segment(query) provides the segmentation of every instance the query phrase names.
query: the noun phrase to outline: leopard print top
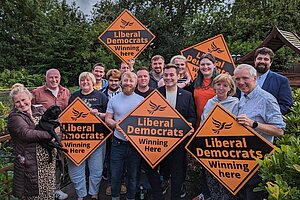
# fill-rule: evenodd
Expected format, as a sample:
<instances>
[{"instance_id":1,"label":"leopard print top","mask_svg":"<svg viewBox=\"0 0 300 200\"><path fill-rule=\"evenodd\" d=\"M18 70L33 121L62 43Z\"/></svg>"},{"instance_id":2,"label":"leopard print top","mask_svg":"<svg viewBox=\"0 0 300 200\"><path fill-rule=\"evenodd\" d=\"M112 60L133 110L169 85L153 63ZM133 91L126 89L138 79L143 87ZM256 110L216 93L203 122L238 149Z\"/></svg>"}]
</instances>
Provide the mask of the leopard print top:
<instances>
[{"instance_id":1,"label":"leopard print top","mask_svg":"<svg viewBox=\"0 0 300 200\"><path fill-rule=\"evenodd\" d=\"M39 194L38 196L30 197L29 197L25 199L32 200L53 200L55 199L54 195L55 187L55 181L56 159L55 159L50 163L48 163L49 159L49 157L48 153L41 145L37 144L36 147L37 164L38 172L38 178ZM40 117L41 116L33 116L32 118L35 124L39 123ZM55 148L52 152L54 159L56 156L56 151Z\"/></svg>"}]
</instances>

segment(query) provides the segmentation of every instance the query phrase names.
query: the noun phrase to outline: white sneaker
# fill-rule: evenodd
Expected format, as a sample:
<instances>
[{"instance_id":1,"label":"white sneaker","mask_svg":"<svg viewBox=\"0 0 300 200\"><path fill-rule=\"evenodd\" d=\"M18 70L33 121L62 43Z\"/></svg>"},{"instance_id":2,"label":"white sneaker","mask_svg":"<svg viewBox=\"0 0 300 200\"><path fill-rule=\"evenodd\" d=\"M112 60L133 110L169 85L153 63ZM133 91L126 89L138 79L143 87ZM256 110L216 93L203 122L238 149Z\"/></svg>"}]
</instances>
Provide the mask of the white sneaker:
<instances>
[{"instance_id":1,"label":"white sneaker","mask_svg":"<svg viewBox=\"0 0 300 200\"><path fill-rule=\"evenodd\" d=\"M55 194L55 199L62 200L67 199L68 198L68 194L65 193L61 190L56 190L54 194Z\"/></svg>"}]
</instances>

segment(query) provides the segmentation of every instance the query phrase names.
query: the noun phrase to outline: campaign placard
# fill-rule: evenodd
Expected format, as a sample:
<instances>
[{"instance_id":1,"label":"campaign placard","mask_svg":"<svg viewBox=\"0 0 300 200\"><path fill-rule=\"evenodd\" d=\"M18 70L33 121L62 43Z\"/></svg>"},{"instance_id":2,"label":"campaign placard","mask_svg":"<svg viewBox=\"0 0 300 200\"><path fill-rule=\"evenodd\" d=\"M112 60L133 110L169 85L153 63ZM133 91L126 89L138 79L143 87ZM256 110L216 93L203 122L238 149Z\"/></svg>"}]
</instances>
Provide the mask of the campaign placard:
<instances>
[{"instance_id":1,"label":"campaign placard","mask_svg":"<svg viewBox=\"0 0 300 200\"><path fill-rule=\"evenodd\" d=\"M98 38L101 42L105 44L112 52L120 58L123 62L128 63L131 58L137 58L142 51L148 46L155 37L143 24L126 9L112 22L112 23Z\"/></svg>"},{"instance_id":2,"label":"campaign placard","mask_svg":"<svg viewBox=\"0 0 300 200\"><path fill-rule=\"evenodd\" d=\"M121 127L123 133L146 161L153 168L159 164L174 148L184 140L193 129L189 124L174 107L170 105L168 101L156 90L155 90L146 98L131 112L117 124Z\"/></svg>"},{"instance_id":3,"label":"campaign placard","mask_svg":"<svg viewBox=\"0 0 300 200\"><path fill-rule=\"evenodd\" d=\"M197 160L222 184L234 195L242 188L258 169L259 165L255 158L263 159L264 155L274 153L274 146L251 128L238 123L235 116L219 104L217 103L212 109L207 117L193 136L186 146L186 148L191 155Z\"/></svg>"},{"instance_id":4,"label":"campaign placard","mask_svg":"<svg viewBox=\"0 0 300 200\"><path fill-rule=\"evenodd\" d=\"M216 63L215 64L219 73L227 73L231 75L233 75L234 69L235 69L235 65L224 38L222 34L215 36L197 44L187 48L181 51L181 54L186 57L188 70L191 76L192 81L197 77L200 63L200 59L203 54L208 53L212 54L216 59Z\"/></svg>"},{"instance_id":5,"label":"campaign placard","mask_svg":"<svg viewBox=\"0 0 300 200\"><path fill-rule=\"evenodd\" d=\"M62 142L63 148L68 149L67 157L69 158L78 166L88 158L112 133L112 130L97 116L90 113L90 109L78 96L61 114L59 118L62 124L62 128L69 134L62 134Z\"/></svg>"}]
</instances>

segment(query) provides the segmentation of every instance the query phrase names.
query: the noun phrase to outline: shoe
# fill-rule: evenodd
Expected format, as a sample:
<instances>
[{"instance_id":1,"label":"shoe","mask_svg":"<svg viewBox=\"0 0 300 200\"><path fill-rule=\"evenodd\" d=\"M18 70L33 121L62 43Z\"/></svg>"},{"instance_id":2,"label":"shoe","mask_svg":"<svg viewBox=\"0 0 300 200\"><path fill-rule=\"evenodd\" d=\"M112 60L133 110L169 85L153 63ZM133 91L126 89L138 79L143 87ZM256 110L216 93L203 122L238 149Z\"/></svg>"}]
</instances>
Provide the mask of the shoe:
<instances>
[{"instance_id":1,"label":"shoe","mask_svg":"<svg viewBox=\"0 0 300 200\"><path fill-rule=\"evenodd\" d=\"M167 180L163 180L161 184L162 190L164 192L162 192L164 196L166 194L169 187L169 181Z\"/></svg>"},{"instance_id":2,"label":"shoe","mask_svg":"<svg viewBox=\"0 0 300 200\"><path fill-rule=\"evenodd\" d=\"M107 186L105 194L108 196L111 196L112 190L110 185L108 186Z\"/></svg>"},{"instance_id":3,"label":"shoe","mask_svg":"<svg viewBox=\"0 0 300 200\"><path fill-rule=\"evenodd\" d=\"M185 197L187 193L185 184L182 184L181 191L180 198L184 198Z\"/></svg>"},{"instance_id":4,"label":"shoe","mask_svg":"<svg viewBox=\"0 0 300 200\"><path fill-rule=\"evenodd\" d=\"M211 197L204 197L206 196L202 193L192 199L193 200L211 200Z\"/></svg>"},{"instance_id":5,"label":"shoe","mask_svg":"<svg viewBox=\"0 0 300 200\"><path fill-rule=\"evenodd\" d=\"M67 199L68 198L68 194L65 193L61 190L56 190L54 194L55 195L55 199L62 200Z\"/></svg>"},{"instance_id":6,"label":"shoe","mask_svg":"<svg viewBox=\"0 0 300 200\"><path fill-rule=\"evenodd\" d=\"M121 190L120 194L126 194L127 192L127 188L123 183L121 186Z\"/></svg>"},{"instance_id":7,"label":"shoe","mask_svg":"<svg viewBox=\"0 0 300 200\"><path fill-rule=\"evenodd\" d=\"M108 176L107 175L108 173L106 169L104 169L102 175L102 179L106 181L108 180Z\"/></svg>"}]
</instances>

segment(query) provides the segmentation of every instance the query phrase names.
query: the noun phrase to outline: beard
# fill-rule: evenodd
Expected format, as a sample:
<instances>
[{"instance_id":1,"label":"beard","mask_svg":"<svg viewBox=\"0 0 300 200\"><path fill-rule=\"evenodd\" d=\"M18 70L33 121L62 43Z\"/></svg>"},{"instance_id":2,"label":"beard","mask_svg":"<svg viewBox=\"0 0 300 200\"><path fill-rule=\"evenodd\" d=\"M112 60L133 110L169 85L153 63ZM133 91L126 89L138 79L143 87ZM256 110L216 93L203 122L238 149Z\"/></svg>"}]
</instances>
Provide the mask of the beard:
<instances>
[{"instance_id":1,"label":"beard","mask_svg":"<svg viewBox=\"0 0 300 200\"><path fill-rule=\"evenodd\" d=\"M255 68L259 74L263 74L267 72L269 69L266 65L259 63L255 66Z\"/></svg>"},{"instance_id":2,"label":"beard","mask_svg":"<svg viewBox=\"0 0 300 200\"><path fill-rule=\"evenodd\" d=\"M130 95L134 92L135 88L133 87L134 88L127 86L123 87L122 88L122 92L126 95Z\"/></svg>"}]
</instances>

